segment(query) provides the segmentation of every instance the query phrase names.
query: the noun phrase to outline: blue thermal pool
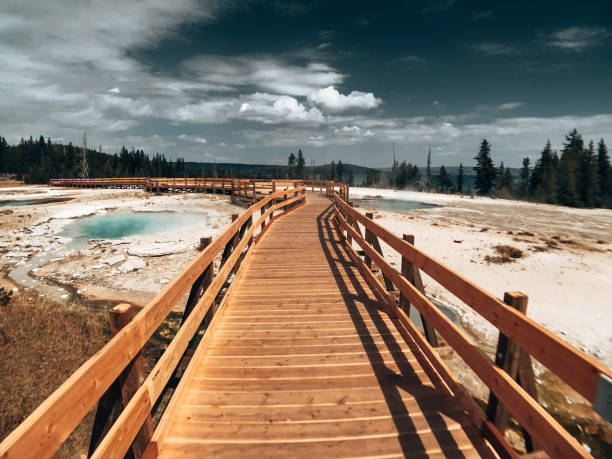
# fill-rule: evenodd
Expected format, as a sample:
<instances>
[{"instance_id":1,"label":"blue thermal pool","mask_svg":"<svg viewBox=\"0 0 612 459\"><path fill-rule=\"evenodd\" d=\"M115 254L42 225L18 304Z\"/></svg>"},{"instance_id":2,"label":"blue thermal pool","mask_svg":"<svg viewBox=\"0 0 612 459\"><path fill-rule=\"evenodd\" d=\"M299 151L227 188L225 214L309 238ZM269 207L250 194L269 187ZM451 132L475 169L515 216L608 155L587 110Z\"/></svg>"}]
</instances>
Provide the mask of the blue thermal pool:
<instances>
[{"instance_id":1,"label":"blue thermal pool","mask_svg":"<svg viewBox=\"0 0 612 459\"><path fill-rule=\"evenodd\" d=\"M159 212L133 212L131 213L118 213L81 218L66 226L60 236L76 239L118 239L128 236L139 234L152 234L171 230L180 227L198 224L204 224L207 220L207 215L203 214L189 213Z\"/></svg>"}]
</instances>

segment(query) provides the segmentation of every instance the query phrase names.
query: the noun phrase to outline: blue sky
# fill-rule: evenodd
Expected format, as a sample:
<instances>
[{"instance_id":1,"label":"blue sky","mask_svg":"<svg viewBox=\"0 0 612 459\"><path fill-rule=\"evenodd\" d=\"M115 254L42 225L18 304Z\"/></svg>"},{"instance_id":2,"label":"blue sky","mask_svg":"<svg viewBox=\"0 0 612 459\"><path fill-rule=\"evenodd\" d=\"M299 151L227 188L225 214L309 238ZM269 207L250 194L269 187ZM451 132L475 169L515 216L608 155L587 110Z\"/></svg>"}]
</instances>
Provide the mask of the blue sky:
<instances>
[{"instance_id":1,"label":"blue sky","mask_svg":"<svg viewBox=\"0 0 612 459\"><path fill-rule=\"evenodd\" d=\"M494 160L518 168L524 155L535 158L549 137L558 149L565 133L576 126L587 139L612 138L612 8L610 2L480 2L461 0L399 2L327 2L152 0L139 2L58 0L45 2L7 0L0 5L0 133L13 143L23 136L43 134L57 140L79 142L85 131L91 144L113 153L123 145L197 161L284 164L289 153L301 147L307 159L319 164L335 159L370 166L389 166L394 143L398 159L423 165L430 146L433 165L470 165L483 136L492 143Z\"/></svg>"}]
</instances>

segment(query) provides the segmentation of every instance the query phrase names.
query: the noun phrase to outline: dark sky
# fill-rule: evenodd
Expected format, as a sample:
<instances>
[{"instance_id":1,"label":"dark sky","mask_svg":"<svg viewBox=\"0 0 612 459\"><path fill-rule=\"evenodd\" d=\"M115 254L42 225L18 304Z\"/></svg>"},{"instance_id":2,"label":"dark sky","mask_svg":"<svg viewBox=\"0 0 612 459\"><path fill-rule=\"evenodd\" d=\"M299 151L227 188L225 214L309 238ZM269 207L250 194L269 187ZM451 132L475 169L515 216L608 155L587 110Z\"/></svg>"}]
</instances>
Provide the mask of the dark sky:
<instances>
[{"instance_id":1,"label":"dark sky","mask_svg":"<svg viewBox=\"0 0 612 459\"><path fill-rule=\"evenodd\" d=\"M494 160L518 167L523 156L536 157L549 137L558 149L565 133L576 126L587 139L612 138L612 2L480 2L455 0L410 2L344 2L204 1L86 2L59 0L41 6L13 0L0 4L0 133L10 141L42 133L57 140L79 142L85 131L92 144L114 153L122 144L189 160L283 163L290 152L302 148L308 160L319 164L333 159L373 166L386 166L391 162L393 143L399 159L423 164L430 146L434 165L470 165L479 143L485 137L492 143Z\"/></svg>"}]
</instances>

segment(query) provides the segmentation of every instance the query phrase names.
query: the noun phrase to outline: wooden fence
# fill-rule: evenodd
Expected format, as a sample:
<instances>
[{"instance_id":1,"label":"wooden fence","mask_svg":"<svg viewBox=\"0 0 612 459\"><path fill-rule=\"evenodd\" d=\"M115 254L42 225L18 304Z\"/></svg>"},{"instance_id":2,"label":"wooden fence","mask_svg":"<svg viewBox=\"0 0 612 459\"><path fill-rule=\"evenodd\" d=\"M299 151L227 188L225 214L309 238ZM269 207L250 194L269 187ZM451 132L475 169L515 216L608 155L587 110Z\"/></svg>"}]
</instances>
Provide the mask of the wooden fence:
<instances>
[{"instance_id":1,"label":"wooden fence","mask_svg":"<svg viewBox=\"0 0 612 459\"><path fill-rule=\"evenodd\" d=\"M346 242L347 249L379 300L388 308L390 315L400 322L413 339L417 340L426 356L437 365L437 369L451 390L463 401L465 409L470 413L485 437L495 444L495 429L491 429L491 421L503 434L508 418L507 409L527 432L526 443L529 450L537 445L553 457L588 457L586 450L538 403L532 370L530 356L534 357L589 401L595 400L601 380L612 378L612 371L564 341L525 315L527 298L519 292L509 292L502 301L415 247L413 237L407 234L402 240L355 209L334 192L334 223L339 234ZM423 271L496 327L501 334L495 363L474 343L472 339L448 318L425 296L422 286L415 282L414 274ZM486 415L465 391L454 376L438 356L431 343L431 333L437 332L491 390L491 396ZM398 272L384 257L380 246L379 238L402 256L402 273ZM410 305L415 306L424 319L425 329L429 329L429 343L417 330L409 318ZM375 276L369 266L372 262L381 270L382 280ZM353 241L361 248L364 259L352 247ZM400 293L399 303L393 294L394 289ZM513 456L513 451L507 451L508 456Z\"/></svg>"},{"instance_id":2,"label":"wooden fence","mask_svg":"<svg viewBox=\"0 0 612 459\"><path fill-rule=\"evenodd\" d=\"M150 422L151 411L183 358L188 346L202 326L205 316L214 314L218 303L226 300L224 294L233 274L248 254L257 230L261 231L276 218L273 212L288 211L305 202L305 187L298 187L273 192L247 209L215 240L211 243L151 301L127 323L115 325L116 334L103 348L86 362L10 434L0 445L0 458L50 457L100 399L108 398L115 384L126 384L143 347L179 301L189 293L181 327L146 379L137 382L130 399L125 402L125 408L98 445L93 445L92 457L122 457L144 427L144 437L137 443L143 446L149 441L146 435L151 433ZM212 276L214 259L221 257L219 272ZM121 315L123 305L115 312Z\"/></svg>"},{"instance_id":3,"label":"wooden fence","mask_svg":"<svg viewBox=\"0 0 612 459\"><path fill-rule=\"evenodd\" d=\"M229 194L254 201L277 191L304 186L307 190L322 192L331 197L332 192L338 193L344 200L348 200L349 186L331 181L292 179L281 180L277 179L272 180L225 178L175 178L153 177L123 177L121 178L82 178L52 179L49 183L53 186L59 186L83 188L142 188L148 191L167 192L178 192L183 191L204 192L216 194Z\"/></svg>"}]
</instances>

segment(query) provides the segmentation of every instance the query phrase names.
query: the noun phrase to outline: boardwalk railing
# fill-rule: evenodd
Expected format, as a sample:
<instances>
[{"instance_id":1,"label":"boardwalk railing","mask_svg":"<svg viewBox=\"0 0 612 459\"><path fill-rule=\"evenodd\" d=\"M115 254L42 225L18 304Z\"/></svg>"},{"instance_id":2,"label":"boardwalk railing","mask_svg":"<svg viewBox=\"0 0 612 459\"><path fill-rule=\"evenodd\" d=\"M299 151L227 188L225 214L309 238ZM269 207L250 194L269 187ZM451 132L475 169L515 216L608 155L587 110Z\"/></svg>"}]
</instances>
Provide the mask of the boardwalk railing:
<instances>
[{"instance_id":1,"label":"boardwalk railing","mask_svg":"<svg viewBox=\"0 0 612 459\"><path fill-rule=\"evenodd\" d=\"M94 451L92 457L122 457L150 417L151 411L163 392L194 336L204 325L202 320L223 305L225 288L253 243L257 230L261 231L277 217L274 212L290 210L305 202L305 188L302 186L273 192L247 209L215 240L209 245L151 301L126 324L115 335L103 348L86 362L10 434L0 445L0 458L50 457L86 415L107 392L139 354L141 350L179 301L190 291L181 327L146 379L139 381L135 392L116 421ZM213 277L214 260L221 255L219 272Z\"/></svg>"},{"instance_id":2,"label":"boardwalk railing","mask_svg":"<svg viewBox=\"0 0 612 459\"><path fill-rule=\"evenodd\" d=\"M343 199L348 200L348 185L322 180L282 179L267 180L257 179L227 178L175 178L153 177L122 177L120 178L79 178L51 179L50 184L54 186L59 186L83 188L142 188L148 191L169 192L189 191L198 192L204 192L216 194L229 194L254 201L279 190L291 189L300 186L305 186L307 190L323 192L331 197L332 192L337 192Z\"/></svg>"},{"instance_id":3,"label":"boardwalk railing","mask_svg":"<svg viewBox=\"0 0 612 459\"><path fill-rule=\"evenodd\" d=\"M503 433L507 419L501 421L494 406L499 400L541 448L553 457L589 457L587 451L534 399L535 389L533 374L526 380L531 370L530 354L593 404L598 394L605 391L612 376L612 371L564 341L513 307L523 306L522 311L526 309L526 297L518 292L506 293L505 303L415 247L413 238L407 235L403 240L354 209L334 192L334 223L351 256L381 303L387 306L389 312L421 346L428 359L435 363L442 378L460 400L489 441L496 443L497 430L492 420ZM500 346L495 363L474 343L472 339L448 318L425 296L424 291L411 277L415 269L423 271L500 330ZM410 304L414 305L424 319L426 329L432 326L490 389L492 395L486 415L467 394L456 378L441 360L430 343L415 327L408 315ZM378 239L382 240L402 256L402 273L398 272L384 257ZM382 280L373 274L369 267L372 262L381 270ZM518 364L529 365L524 374L518 371ZM351 240L361 248L362 254L354 250ZM505 357L514 360L508 365L501 364ZM393 289L399 290L400 302L395 299ZM511 345L516 346L513 354L506 352ZM360 224L365 228L362 234Z\"/></svg>"}]
</instances>

